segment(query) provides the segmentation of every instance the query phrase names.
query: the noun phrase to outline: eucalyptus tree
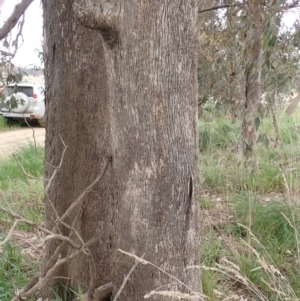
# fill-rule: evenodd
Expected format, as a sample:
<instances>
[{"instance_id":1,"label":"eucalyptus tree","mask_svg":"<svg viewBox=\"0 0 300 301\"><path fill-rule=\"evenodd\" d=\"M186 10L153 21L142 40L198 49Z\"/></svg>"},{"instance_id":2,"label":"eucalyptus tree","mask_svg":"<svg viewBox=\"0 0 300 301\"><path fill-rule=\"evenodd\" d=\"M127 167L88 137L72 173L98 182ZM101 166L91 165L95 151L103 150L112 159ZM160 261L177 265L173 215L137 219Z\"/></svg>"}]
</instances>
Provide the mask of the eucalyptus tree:
<instances>
[{"instance_id":1,"label":"eucalyptus tree","mask_svg":"<svg viewBox=\"0 0 300 301\"><path fill-rule=\"evenodd\" d=\"M109 300L110 296L132 301L147 297L153 300L174 300L188 296L201 301L200 271L187 267L198 265L199 226L198 203L199 195L197 125L197 41L196 37L197 7L196 0L130 1L56 0L44 1L46 108L46 163L45 170L46 232L48 237L41 274L21 290L18 298L27 298L41 291L44 298L52 298L47 286L55 289L58 283L63 283L63 287L83 292L83 300ZM62 290L58 289L59 296L63 296ZM124 275L128 276L124 286Z\"/></svg>"},{"instance_id":2,"label":"eucalyptus tree","mask_svg":"<svg viewBox=\"0 0 300 301\"><path fill-rule=\"evenodd\" d=\"M199 50L199 78L204 79L199 81L200 95L204 101L209 99L231 105L233 109L233 116L241 121L241 134L244 153L250 156L257 139L257 128L260 115L260 107L262 95L270 96L276 91L275 95L279 95L292 88L299 71L298 64L295 63L299 57L298 38L297 31L284 28L284 16L287 11L299 9L299 1L269 1L249 0L244 2L236 1L218 3L208 9L201 10L199 14L206 14L206 22L202 23L199 40L200 45ZM263 97L270 100L275 97Z\"/></svg>"}]
</instances>

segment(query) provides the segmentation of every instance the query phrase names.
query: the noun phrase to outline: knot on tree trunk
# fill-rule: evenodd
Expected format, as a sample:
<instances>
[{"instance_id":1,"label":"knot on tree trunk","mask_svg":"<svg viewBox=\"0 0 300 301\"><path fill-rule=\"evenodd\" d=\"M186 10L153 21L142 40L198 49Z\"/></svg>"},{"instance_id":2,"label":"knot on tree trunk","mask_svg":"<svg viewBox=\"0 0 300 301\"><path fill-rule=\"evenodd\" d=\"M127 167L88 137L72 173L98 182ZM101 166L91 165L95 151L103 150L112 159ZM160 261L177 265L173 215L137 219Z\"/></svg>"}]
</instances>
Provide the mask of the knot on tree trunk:
<instances>
[{"instance_id":1,"label":"knot on tree trunk","mask_svg":"<svg viewBox=\"0 0 300 301\"><path fill-rule=\"evenodd\" d=\"M119 26L121 14L121 9L120 0L75 0L73 6L74 12L80 24L88 28L95 29L100 31L103 38L110 48L112 48L118 43L119 37Z\"/></svg>"}]
</instances>

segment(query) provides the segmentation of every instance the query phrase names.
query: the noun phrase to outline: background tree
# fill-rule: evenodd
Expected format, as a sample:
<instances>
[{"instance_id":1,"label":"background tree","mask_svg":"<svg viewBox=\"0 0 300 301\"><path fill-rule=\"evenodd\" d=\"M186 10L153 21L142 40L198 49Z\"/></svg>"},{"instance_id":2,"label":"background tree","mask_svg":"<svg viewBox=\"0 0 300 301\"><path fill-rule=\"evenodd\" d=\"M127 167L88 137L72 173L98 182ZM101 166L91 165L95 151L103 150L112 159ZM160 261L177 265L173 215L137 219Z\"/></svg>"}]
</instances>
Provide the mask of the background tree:
<instances>
[{"instance_id":1,"label":"background tree","mask_svg":"<svg viewBox=\"0 0 300 301\"><path fill-rule=\"evenodd\" d=\"M206 15L199 40L201 45L199 49L199 78L205 78L205 81L199 79L199 86L200 102L210 100L223 104L232 108L234 118L238 118L242 122L241 127L243 149L245 153L250 152L257 139L256 134L259 118L261 117L260 106L262 98L273 106L273 99L279 99L287 95L287 91L292 91L295 86L295 80L300 71L297 62L299 53L297 43L297 31L285 27L283 22L286 11L295 10L299 5L298 1L289 2L283 1L266 1L262 3L256 0L250 0L243 3L234 0L228 4L219 3L209 9L203 9L200 14ZM209 61L204 62L207 56ZM208 57L208 51L212 54Z\"/></svg>"}]
</instances>

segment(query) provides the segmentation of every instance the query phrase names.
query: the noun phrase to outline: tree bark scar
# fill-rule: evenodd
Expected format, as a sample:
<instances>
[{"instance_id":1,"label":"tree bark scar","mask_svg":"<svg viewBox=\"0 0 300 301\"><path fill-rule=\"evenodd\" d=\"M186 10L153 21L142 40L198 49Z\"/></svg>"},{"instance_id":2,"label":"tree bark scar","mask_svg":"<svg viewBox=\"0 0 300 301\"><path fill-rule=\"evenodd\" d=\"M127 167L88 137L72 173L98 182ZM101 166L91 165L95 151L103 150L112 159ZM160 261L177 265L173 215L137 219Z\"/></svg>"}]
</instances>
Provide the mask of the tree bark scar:
<instances>
[{"instance_id":1,"label":"tree bark scar","mask_svg":"<svg viewBox=\"0 0 300 301\"><path fill-rule=\"evenodd\" d=\"M190 174L189 183L189 202L191 202L193 194L193 182L192 177Z\"/></svg>"},{"instance_id":2,"label":"tree bark scar","mask_svg":"<svg viewBox=\"0 0 300 301\"><path fill-rule=\"evenodd\" d=\"M189 177L188 184L188 197L186 206L185 219L185 231L187 232L190 226L190 218L192 205L193 189L193 182L191 174Z\"/></svg>"},{"instance_id":3,"label":"tree bark scar","mask_svg":"<svg viewBox=\"0 0 300 301\"><path fill-rule=\"evenodd\" d=\"M56 44L55 41L52 47L52 57L54 58L56 50Z\"/></svg>"}]
</instances>

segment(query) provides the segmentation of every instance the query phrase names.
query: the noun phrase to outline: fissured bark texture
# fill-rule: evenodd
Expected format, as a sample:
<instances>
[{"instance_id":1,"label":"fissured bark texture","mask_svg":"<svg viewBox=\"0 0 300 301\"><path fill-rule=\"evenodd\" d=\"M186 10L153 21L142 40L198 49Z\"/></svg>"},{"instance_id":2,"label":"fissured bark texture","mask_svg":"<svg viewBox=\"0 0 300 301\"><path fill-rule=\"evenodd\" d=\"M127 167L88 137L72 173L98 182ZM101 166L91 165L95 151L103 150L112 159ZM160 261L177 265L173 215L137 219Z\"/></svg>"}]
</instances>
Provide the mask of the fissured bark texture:
<instances>
[{"instance_id":1,"label":"fissured bark texture","mask_svg":"<svg viewBox=\"0 0 300 301\"><path fill-rule=\"evenodd\" d=\"M77 22L73 16L73 0L52 0L43 2L44 15L45 49L46 110L47 114L46 127L46 151L45 178L49 179L60 162L64 147L62 141L66 144L67 148L62 164L50 185L48 193L50 201L46 199L46 210L45 225L51 230L56 219L50 200L60 217L67 209L94 180L100 173L106 157L110 152L110 124L109 120L107 79L103 48L99 32L84 27ZM75 221L74 227L86 242L95 235L97 228L100 232L99 243L92 246L91 250L97 272L96 285L101 285L110 281L110 269L112 238L111 233L111 223L112 185L111 171L109 168L103 180L99 182L95 189L89 192L82 205L76 211L67 222L70 226ZM81 286L81 291L86 291L90 278L87 258L83 256L78 256L56 273L58 277L67 277L55 279L55 282L61 282L76 289ZM56 240L51 240L47 245L43 264L44 268L57 247ZM63 256L70 250L67 245L60 250ZM68 229L62 229L63 233L68 233ZM45 186L49 183L46 179Z\"/></svg>"},{"instance_id":2,"label":"fissured bark texture","mask_svg":"<svg viewBox=\"0 0 300 301\"><path fill-rule=\"evenodd\" d=\"M47 124L46 158L53 166L58 164L63 147L59 137L60 133L68 147L63 165L50 187L50 197L60 216L78 195L96 176L105 155L110 151L112 155L112 165L111 172L97 189L89 194L91 201L87 200L82 208L83 212L76 226L87 240L99 222L103 229L103 236L93 250L94 257L97 263L98 283L110 280L114 283L113 298L135 261L118 249L140 256L158 267L139 264L122 290L120 301L140 301L154 289L179 291L192 294L201 291L199 270L186 268L198 264L199 230L198 200L199 196L197 125L197 71L196 24L197 14L196 1L163 0L157 1L109 0L79 0L75 2L74 9L80 22L96 31L92 32L77 25L71 14L72 1L44 1L47 54L46 60L47 102L48 117ZM79 270L84 270L84 264L78 259L67 267L63 275L70 278L80 279ZM49 201L46 208L47 227L52 227L54 216ZM162 300L179 299L153 295L150 300ZM49 166L46 170L46 178L52 174L53 168ZM46 255L53 253L53 246L49 244ZM107 266L107 261L111 261L111 272ZM162 273L159 268L179 280ZM101 47L104 43L104 57ZM109 191L112 186L113 198Z\"/></svg>"},{"instance_id":3,"label":"fissured bark texture","mask_svg":"<svg viewBox=\"0 0 300 301\"><path fill-rule=\"evenodd\" d=\"M116 248L140 256L172 275L190 287L190 291L180 284L168 285L177 282L151 265L139 265L124 288L120 297L122 301L140 301L153 290L171 290L191 293L200 291L200 276L198 271L186 267L198 264L199 232L198 200L199 196L197 125L197 76L196 43L196 22L197 14L195 1L164 0L156 1L119 1L118 10L119 19L111 33L116 35L106 39L106 60L109 77L111 131L115 196L115 213L114 224L116 236ZM113 258L113 272L114 295L133 264L135 260L115 250ZM170 300L173 298L154 295L150 300Z\"/></svg>"}]
</instances>

